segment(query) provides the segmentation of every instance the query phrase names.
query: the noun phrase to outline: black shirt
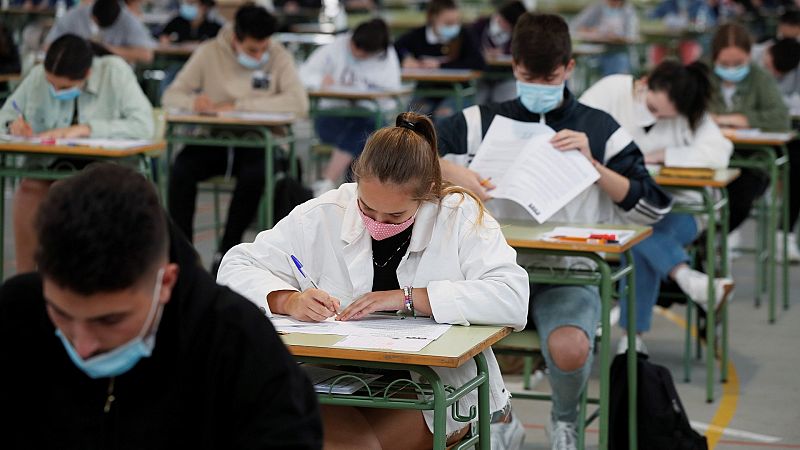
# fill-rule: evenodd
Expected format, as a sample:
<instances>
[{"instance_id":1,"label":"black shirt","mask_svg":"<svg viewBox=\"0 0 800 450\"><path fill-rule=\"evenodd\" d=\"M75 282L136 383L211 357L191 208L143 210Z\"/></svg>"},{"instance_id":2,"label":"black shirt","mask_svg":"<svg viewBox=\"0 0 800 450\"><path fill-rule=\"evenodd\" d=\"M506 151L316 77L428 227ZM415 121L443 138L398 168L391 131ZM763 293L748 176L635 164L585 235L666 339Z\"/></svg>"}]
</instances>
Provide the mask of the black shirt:
<instances>
[{"instance_id":1,"label":"black shirt","mask_svg":"<svg viewBox=\"0 0 800 450\"><path fill-rule=\"evenodd\" d=\"M180 16L175 16L164 28L160 34L168 36L172 42L203 41L215 37L223 25L213 21L210 21L206 18L197 29L193 29L189 21Z\"/></svg>"},{"instance_id":2,"label":"black shirt","mask_svg":"<svg viewBox=\"0 0 800 450\"><path fill-rule=\"evenodd\" d=\"M373 263L374 274L372 291L386 291L400 289L399 283L397 279L396 271L402 258L405 254L409 246L413 228L413 225L397 235L379 241L372 239Z\"/></svg>"},{"instance_id":3,"label":"black shirt","mask_svg":"<svg viewBox=\"0 0 800 450\"><path fill-rule=\"evenodd\" d=\"M190 244L175 231L172 235L171 261L178 263L181 271L169 302L165 305L152 355L139 361L130 371L114 378L113 401L105 412L111 378L90 379L71 362L47 315L39 274L15 276L0 287L0 354L4 359L0 373L0 415L3 419L0 449L84 449L321 449L322 427L316 396L306 376L291 357L272 326L254 304L225 287L219 286L201 266Z\"/></svg>"},{"instance_id":4,"label":"black shirt","mask_svg":"<svg viewBox=\"0 0 800 450\"><path fill-rule=\"evenodd\" d=\"M479 45L474 39L473 34L463 26L458 37L445 44L431 44L427 42L425 26L410 31L399 38L394 45L400 61L410 55L416 59L427 57L443 58L440 68L482 70L485 64Z\"/></svg>"}]
</instances>

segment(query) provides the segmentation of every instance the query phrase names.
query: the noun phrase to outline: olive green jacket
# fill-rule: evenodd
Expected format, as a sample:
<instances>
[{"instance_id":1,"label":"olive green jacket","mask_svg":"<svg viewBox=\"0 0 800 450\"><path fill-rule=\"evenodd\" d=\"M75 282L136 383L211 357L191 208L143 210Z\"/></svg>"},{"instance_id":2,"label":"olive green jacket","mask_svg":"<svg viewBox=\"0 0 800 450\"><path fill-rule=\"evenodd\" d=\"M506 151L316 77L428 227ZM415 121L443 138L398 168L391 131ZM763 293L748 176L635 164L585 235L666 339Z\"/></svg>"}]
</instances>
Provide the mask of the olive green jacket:
<instances>
[{"instance_id":1,"label":"olive green jacket","mask_svg":"<svg viewBox=\"0 0 800 450\"><path fill-rule=\"evenodd\" d=\"M766 131L784 131L790 129L790 116L774 78L761 68L751 62L750 71L747 77L737 84L736 91L733 96L731 109L726 106L721 88L723 82L715 73L711 77L713 88L713 94L709 109L713 114L725 114L740 113L747 117L751 128L759 128Z\"/></svg>"}]
</instances>

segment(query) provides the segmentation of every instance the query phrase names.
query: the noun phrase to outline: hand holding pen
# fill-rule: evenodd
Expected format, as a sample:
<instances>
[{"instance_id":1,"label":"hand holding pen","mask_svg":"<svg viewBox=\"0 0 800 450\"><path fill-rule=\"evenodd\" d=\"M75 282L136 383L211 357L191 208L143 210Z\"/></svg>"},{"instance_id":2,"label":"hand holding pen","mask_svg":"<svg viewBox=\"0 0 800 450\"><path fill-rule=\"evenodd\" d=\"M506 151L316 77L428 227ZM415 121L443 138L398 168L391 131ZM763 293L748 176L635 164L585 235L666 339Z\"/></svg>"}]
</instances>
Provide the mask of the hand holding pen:
<instances>
[{"instance_id":1,"label":"hand holding pen","mask_svg":"<svg viewBox=\"0 0 800 450\"><path fill-rule=\"evenodd\" d=\"M320 322L337 315L340 308L340 304L339 300L331 296L326 292L318 288L317 284L304 272L302 263L293 255L291 257L293 262L303 277L309 280L314 288L300 292L296 292L291 295L285 307L290 316L296 319L304 321Z\"/></svg>"},{"instance_id":2,"label":"hand holding pen","mask_svg":"<svg viewBox=\"0 0 800 450\"><path fill-rule=\"evenodd\" d=\"M23 112L16 102L17 101L12 101L12 106L19 115L17 119L12 122L9 126L9 132L11 135L24 137L27 138L33 137L33 130L27 122L24 117Z\"/></svg>"}]
</instances>

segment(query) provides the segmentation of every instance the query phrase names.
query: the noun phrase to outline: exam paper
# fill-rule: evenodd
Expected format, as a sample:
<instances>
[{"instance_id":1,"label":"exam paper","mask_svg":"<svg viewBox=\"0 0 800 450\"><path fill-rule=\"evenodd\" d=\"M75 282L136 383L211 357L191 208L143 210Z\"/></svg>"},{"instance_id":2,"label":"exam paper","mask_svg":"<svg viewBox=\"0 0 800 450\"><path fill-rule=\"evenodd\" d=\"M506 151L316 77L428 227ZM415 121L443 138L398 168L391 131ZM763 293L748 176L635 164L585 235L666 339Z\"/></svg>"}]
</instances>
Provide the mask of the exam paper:
<instances>
[{"instance_id":1,"label":"exam paper","mask_svg":"<svg viewBox=\"0 0 800 450\"><path fill-rule=\"evenodd\" d=\"M552 231L543 234L542 237L546 239L552 239L558 236L563 236L583 238L588 238L594 234L602 234L606 235L611 234L616 235L619 244L624 244L628 241L635 235L635 231L631 230L608 229L602 228L568 227L559 226L554 228Z\"/></svg>"},{"instance_id":2,"label":"exam paper","mask_svg":"<svg viewBox=\"0 0 800 450\"><path fill-rule=\"evenodd\" d=\"M386 350L410 352L416 352L421 350L430 343L433 342L433 339L415 338L392 338L380 336L348 336L335 344L333 347L348 348Z\"/></svg>"},{"instance_id":3,"label":"exam paper","mask_svg":"<svg viewBox=\"0 0 800 450\"><path fill-rule=\"evenodd\" d=\"M793 134L792 132L766 132L759 129L738 129L733 131L733 134L737 137L744 139L763 139L788 140L792 138Z\"/></svg>"},{"instance_id":4,"label":"exam paper","mask_svg":"<svg viewBox=\"0 0 800 450\"><path fill-rule=\"evenodd\" d=\"M340 378L351 373L343 371L305 364L300 365L314 386L315 391L319 393L348 394L352 394L364 387L364 383L358 380L362 380L368 384L380 378L383 375L375 374L352 373L357 379L352 377Z\"/></svg>"},{"instance_id":5,"label":"exam paper","mask_svg":"<svg viewBox=\"0 0 800 450\"><path fill-rule=\"evenodd\" d=\"M555 133L553 129L543 124L517 121L501 116L495 116L469 168L486 178L490 178L496 187L491 193L492 197L511 200L519 204L539 223L543 223L591 185L599 178L599 174L589 161L577 151L569 151L563 152L555 149L549 142Z\"/></svg>"},{"instance_id":6,"label":"exam paper","mask_svg":"<svg viewBox=\"0 0 800 450\"><path fill-rule=\"evenodd\" d=\"M24 143L40 145L76 146L85 147L92 147L110 149L125 149L139 147L152 144L152 140L132 139L116 139L94 138L83 138L55 139L35 137L28 138L6 134L0 134L0 141L18 143Z\"/></svg>"},{"instance_id":7,"label":"exam paper","mask_svg":"<svg viewBox=\"0 0 800 450\"><path fill-rule=\"evenodd\" d=\"M262 121L283 121L292 119L295 116L291 113L272 113L258 112L236 111L228 111L226 112L217 113L219 117L232 118L243 120Z\"/></svg>"},{"instance_id":8,"label":"exam paper","mask_svg":"<svg viewBox=\"0 0 800 450\"><path fill-rule=\"evenodd\" d=\"M362 319L351 321L337 321L331 318L323 322L303 322L286 316L274 315L271 321L277 331L285 333L328 334L347 336L372 337L383 337L396 339L409 338L435 340L447 331L452 325L440 324L429 318L402 318L392 315L382 315L372 314Z\"/></svg>"}]
</instances>

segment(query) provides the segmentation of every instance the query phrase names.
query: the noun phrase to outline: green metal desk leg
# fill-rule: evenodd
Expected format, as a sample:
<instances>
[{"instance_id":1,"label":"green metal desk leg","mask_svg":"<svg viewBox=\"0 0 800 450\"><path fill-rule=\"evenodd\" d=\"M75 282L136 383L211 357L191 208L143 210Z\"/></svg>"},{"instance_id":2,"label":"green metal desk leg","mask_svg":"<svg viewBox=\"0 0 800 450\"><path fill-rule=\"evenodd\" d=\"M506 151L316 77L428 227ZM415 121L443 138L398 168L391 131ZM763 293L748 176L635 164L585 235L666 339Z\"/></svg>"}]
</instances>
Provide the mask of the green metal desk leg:
<instances>
[{"instance_id":1,"label":"green metal desk leg","mask_svg":"<svg viewBox=\"0 0 800 450\"><path fill-rule=\"evenodd\" d=\"M782 194L783 199L782 204L782 228L784 231L783 235L782 276L783 310L789 310L789 272L788 249L788 233L791 231L789 225L790 220L789 211L790 198L791 194L789 173L791 156L786 145L782 145L783 156L786 160L782 167Z\"/></svg>"},{"instance_id":2,"label":"green metal desk leg","mask_svg":"<svg viewBox=\"0 0 800 450\"><path fill-rule=\"evenodd\" d=\"M456 111L462 111L464 102L463 92L464 90L460 83L454 83L453 86L455 93Z\"/></svg>"},{"instance_id":3,"label":"green metal desk leg","mask_svg":"<svg viewBox=\"0 0 800 450\"><path fill-rule=\"evenodd\" d=\"M0 255L3 255L0 259L0 281L4 281L5 251L5 183L5 177L0 175ZM6 156L1 154L0 155L0 167L5 167L6 161Z\"/></svg>"},{"instance_id":4,"label":"green metal desk leg","mask_svg":"<svg viewBox=\"0 0 800 450\"><path fill-rule=\"evenodd\" d=\"M693 316L694 306L690 299L686 304L686 317L684 353L683 361L684 367L684 382L689 383L691 380L691 355L692 337L691 332L693 324Z\"/></svg>"},{"instance_id":5,"label":"green metal desk leg","mask_svg":"<svg viewBox=\"0 0 800 450\"><path fill-rule=\"evenodd\" d=\"M720 246L721 258L721 276L725 277L729 276L728 254L727 235L728 237L729 217L730 213L727 189L724 188L720 190L722 206L721 207L721 217L722 237ZM721 308L722 320L722 350L721 373L721 382L727 382L728 376L729 339L728 308L727 303Z\"/></svg>"},{"instance_id":6,"label":"green metal desk leg","mask_svg":"<svg viewBox=\"0 0 800 450\"><path fill-rule=\"evenodd\" d=\"M629 450L636 450L638 445L637 434L637 358L635 342L636 333L635 300L635 289L631 289L627 297L628 305L628 323L627 336L628 340L627 361L628 389L628 424ZM627 284L630 286L635 286L635 267L627 276ZM625 251L625 259L629 264L633 264L633 255L631 250Z\"/></svg>"},{"instance_id":7,"label":"green metal desk leg","mask_svg":"<svg viewBox=\"0 0 800 450\"><path fill-rule=\"evenodd\" d=\"M715 286L714 286L716 254L715 248L716 236L716 220L714 212L714 203L708 191L704 190L703 195L704 206L706 207L706 214L708 218L708 223L706 241L706 269L708 276L707 296L708 299L706 311L706 341L707 345L706 354L706 401L709 403L713 402L714 390L716 346L715 342L716 330Z\"/></svg>"},{"instance_id":8,"label":"green metal desk leg","mask_svg":"<svg viewBox=\"0 0 800 450\"><path fill-rule=\"evenodd\" d=\"M268 229L272 227L274 218L273 214L274 210L274 175L273 146L271 130L265 126L261 131L264 137L265 147L265 179L264 192L262 202L261 214L259 226L262 230Z\"/></svg>"},{"instance_id":9,"label":"green metal desk leg","mask_svg":"<svg viewBox=\"0 0 800 450\"><path fill-rule=\"evenodd\" d=\"M601 278L600 288L601 308L601 327L603 331L600 342L600 415L599 448L603 450L608 449L609 419L610 377L610 306L613 294L612 289L611 269L607 261L599 257L592 259L597 263ZM626 255L626 264L633 264L632 255ZM635 330L635 320L632 325Z\"/></svg>"},{"instance_id":10,"label":"green metal desk leg","mask_svg":"<svg viewBox=\"0 0 800 450\"><path fill-rule=\"evenodd\" d=\"M446 407L445 402L446 394L441 379L435 373L430 377L426 377L430 383L434 398L434 427L433 450L446 450Z\"/></svg>"},{"instance_id":11,"label":"green metal desk leg","mask_svg":"<svg viewBox=\"0 0 800 450\"><path fill-rule=\"evenodd\" d=\"M773 164L770 165L770 179L772 182L770 193L771 201L768 207L768 213L766 230L768 247L769 263L768 288L769 302L768 306L769 310L768 315L769 324L774 324L776 315L775 309L776 297L775 288L776 290L776 233L778 206L778 189L777 182L780 176L777 158L773 158Z\"/></svg>"},{"instance_id":12,"label":"green metal desk leg","mask_svg":"<svg viewBox=\"0 0 800 450\"><path fill-rule=\"evenodd\" d=\"M490 438L491 434L490 427L491 421L490 404L490 386L488 376L489 372L487 362L482 352L473 357L476 364L477 371L477 375L486 374L486 380L478 386L478 412L479 448L482 450L491 450Z\"/></svg>"},{"instance_id":13,"label":"green metal desk leg","mask_svg":"<svg viewBox=\"0 0 800 450\"><path fill-rule=\"evenodd\" d=\"M166 139L166 152L160 165L161 171L160 177L162 181L162 203L164 206L165 210L168 210L169 186L170 169L172 158L174 144L172 138L175 126L168 122L166 125L165 135Z\"/></svg>"}]
</instances>

